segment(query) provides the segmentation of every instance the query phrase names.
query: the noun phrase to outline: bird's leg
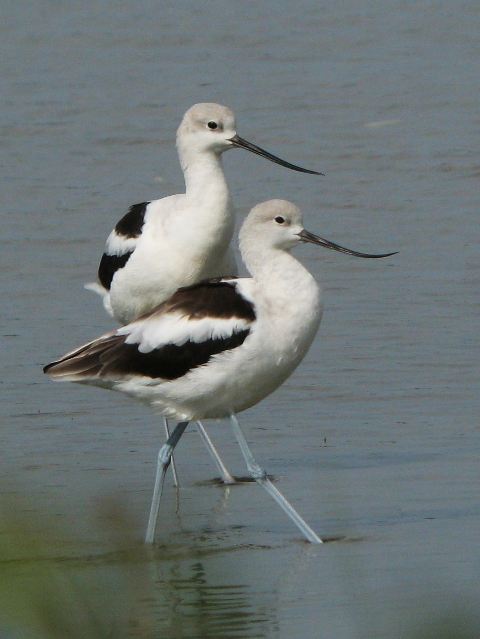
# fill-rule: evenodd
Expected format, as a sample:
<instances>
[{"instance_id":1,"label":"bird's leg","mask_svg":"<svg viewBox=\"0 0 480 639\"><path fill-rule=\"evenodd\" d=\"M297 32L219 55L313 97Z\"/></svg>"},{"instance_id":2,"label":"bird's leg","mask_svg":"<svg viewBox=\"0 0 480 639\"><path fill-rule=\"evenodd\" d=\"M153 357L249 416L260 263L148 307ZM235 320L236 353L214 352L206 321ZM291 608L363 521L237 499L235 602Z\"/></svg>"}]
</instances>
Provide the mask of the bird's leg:
<instances>
[{"instance_id":1,"label":"bird's leg","mask_svg":"<svg viewBox=\"0 0 480 639\"><path fill-rule=\"evenodd\" d=\"M145 543L149 544L153 543L154 539L155 531L163 485L166 472L170 463L172 453L188 424L188 421L178 423L173 432L169 437L165 444L159 450L153 495L147 528L145 539Z\"/></svg>"},{"instance_id":2,"label":"bird's leg","mask_svg":"<svg viewBox=\"0 0 480 639\"><path fill-rule=\"evenodd\" d=\"M300 530L309 542L319 544L324 543L312 529L303 519L293 507L271 482L268 478L265 470L260 467L256 461L250 449L244 436L236 416L233 413L230 418L234 433L246 462L248 470L253 479L263 487L267 492L280 506Z\"/></svg>"},{"instance_id":3,"label":"bird's leg","mask_svg":"<svg viewBox=\"0 0 480 639\"><path fill-rule=\"evenodd\" d=\"M177 489L179 487L178 476L176 468L176 466L173 453L172 452L171 459L171 465L174 485ZM163 416L163 419L164 427L167 438L167 440L170 436L170 431L167 418Z\"/></svg>"},{"instance_id":4,"label":"bird's leg","mask_svg":"<svg viewBox=\"0 0 480 639\"><path fill-rule=\"evenodd\" d=\"M197 426L200 434L220 473L222 482L225 484L234 484L235 480L229 472L223 462L216 448L211 440L202 423L203 422L197 421Z\"/></svg>"}]
</instances>

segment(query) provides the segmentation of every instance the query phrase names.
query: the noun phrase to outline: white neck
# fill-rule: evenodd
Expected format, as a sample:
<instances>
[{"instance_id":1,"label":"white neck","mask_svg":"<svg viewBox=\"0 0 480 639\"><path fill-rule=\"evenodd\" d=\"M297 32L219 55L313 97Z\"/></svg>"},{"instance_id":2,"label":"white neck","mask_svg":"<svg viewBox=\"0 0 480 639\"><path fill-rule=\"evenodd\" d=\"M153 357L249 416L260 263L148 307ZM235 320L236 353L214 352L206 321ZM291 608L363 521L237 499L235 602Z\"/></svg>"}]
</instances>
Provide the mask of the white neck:
<instances>
[{"instance_id":1,"label":"white neck","mask_svg":"<svg viewBox=\"0 0 480 639\"><path fill-rule=\"evenodd\" d=\"M186 196L194 200L198 203L203 202L216 202L226 207L229 199L229 192L224 173L220 155L212 151L200 151L189 148L185 145L177 143L179 158L184 175L186 191Z\"/></svg>"},{"instance_id":2,"label":"white neck","mask_svg":"<svg viewBox=\"0 0 480 639\"><path fill-rule=\"evenodd\" d=\"M286 313L298 316L304 314L313 318L317 316L319 322L321 313L321 289L309 271L288 251L269 246L261 248L257 245L249 248L248 242L241 245L242 256L248 269L257 283L262 296L272 310L276 309L278 313Z\"/></svg>"},{"instance_id":3,"label":"white neck","mask_svg":"<svg viewBox=\"0 0 480 639\"><path fill-rule=\"evenodd\" d=\"M183 251L187 248L193 268L202 277L206 277L206 268L209 274L213 263L221 259L227 250L233 234L234 226L233 209L228 188L223 171L220 155L210 151L201 151L192 148L177 139L177 145L180 162L184 172L186 191L183 203L170 223L172 244L180 243L179 250Z\"/></svg>"}]
</instances>

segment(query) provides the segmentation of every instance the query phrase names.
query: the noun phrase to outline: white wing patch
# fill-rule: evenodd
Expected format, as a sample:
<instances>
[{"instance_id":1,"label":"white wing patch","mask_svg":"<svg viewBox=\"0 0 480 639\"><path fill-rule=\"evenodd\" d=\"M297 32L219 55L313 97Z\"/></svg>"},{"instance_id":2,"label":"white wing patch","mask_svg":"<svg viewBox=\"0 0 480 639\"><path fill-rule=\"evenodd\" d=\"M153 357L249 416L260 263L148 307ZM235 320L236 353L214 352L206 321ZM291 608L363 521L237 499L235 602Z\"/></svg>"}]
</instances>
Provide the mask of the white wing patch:
<instances>
[{"instance_id":1,"label":"white wing patch","mask_svg":"<svg viewBox=\"0 0 480 639\"><path fill-rule=\"evenodd\" d=\"M126 253L134 251L138 243L139 237L130 238L120 235L114 230L113 230L108 237L106 241L105 250L106 255L113 255L120 256Z\"/></svg>"},{"instance_id":2,"label":"white wing patch","mask_svg":"<svg viewBox=\"0 0 480 639\"><path fill-rule=\"evenodd\" d=\"M227 277L222 279L222 281L235 283L236 292L242 297L249 302L255 307L255 298L257 285L253 278L249 277L242 277L234 279L230 279Z\"/></svg>"},{"instance_id":3,"label":"white wing patch","mask_svg":"<svg viewBox=\"0 0 480 639\"><path fill-rule=\"evenodd\" d=\"M234 317L226 319L222 318L206 317L198 319L190 319L180 313L172 313L161 316L152 316L119 329L116 334L127 335L125 343L130 344L138 344L138 350L145 354L168 344L180 346L189 341L198 343L230 337L235 333L248 329L253 323L248 320Z\"/></svg>"}]
</instances>

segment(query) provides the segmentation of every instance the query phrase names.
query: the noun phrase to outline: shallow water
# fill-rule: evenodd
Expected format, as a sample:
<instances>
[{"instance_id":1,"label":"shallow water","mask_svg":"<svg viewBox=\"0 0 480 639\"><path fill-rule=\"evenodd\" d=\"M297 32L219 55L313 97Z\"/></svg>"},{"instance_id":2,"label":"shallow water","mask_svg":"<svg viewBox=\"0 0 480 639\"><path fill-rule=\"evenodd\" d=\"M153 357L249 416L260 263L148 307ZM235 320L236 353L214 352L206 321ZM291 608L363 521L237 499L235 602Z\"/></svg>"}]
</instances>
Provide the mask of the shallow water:
<instances>
[{"instance_id":1,"label":"shallow water","mask_svg":"<svg viewBox=\"0 0 480 639\"><path fill-rule=\"evenodd\" d=\"M25 560L14 546L8 558L22 581L22 568L46 560L74 575L117 583L133 570L142 586L130 596L130 636L195 637L316 637L342 639L401 637L451 609L465 611L478 598L479 478L478 286L480 277L478 242L479 119L478 110L478 41L480 10L474 2L310 3L178 3L163 7L147 1L120 7L109 3L5 3L1 27L2 137L4 160L0 184L3 241L1 255L2 315L1 497L29 522L29 534L50 540ZM367 262L307 247L298 252L324 285L326 310L319 335L304 363L283 388L241 418L254 452L318 534L336 540L317 548L306 545L276 505L253 483L226 489L208 481L216 474L195 432L183 437L177 457L182 484L178 508L172 485L166 487L156 550L150 553L141 546L161 430L157 418L144 407L102 390L52 384L41 373L42 364L112 326L96 297L81 288L93 279L106 235L128 205L183 189L174 146L174 132L185 109L198 101L217 101L235 108L239 134L291 161L326 172L324 179L290 172L244 152L227 153L225 164L240 219L256 201L283 196L301 205L310 230L361 252L401 251L390 260ZM246 472L226 423L211 424L210 432L236 475ZM125 508L125 518L108 517L110 499ZM118 605L113 600L103 611L115 618Z\"/></svg>"}]
</instances>

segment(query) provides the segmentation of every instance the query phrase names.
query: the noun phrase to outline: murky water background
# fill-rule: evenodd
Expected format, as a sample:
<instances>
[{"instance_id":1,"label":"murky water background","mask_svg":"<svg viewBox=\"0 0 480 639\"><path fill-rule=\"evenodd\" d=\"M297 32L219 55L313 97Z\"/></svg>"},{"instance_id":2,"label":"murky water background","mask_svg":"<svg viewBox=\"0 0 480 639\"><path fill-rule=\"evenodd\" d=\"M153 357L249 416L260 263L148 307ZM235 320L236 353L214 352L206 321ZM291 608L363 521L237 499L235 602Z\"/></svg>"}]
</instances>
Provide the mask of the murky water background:
<instances>
[{"instance_id":1,"label":"murky water background","mask_svg":"<svg viewBox=\"0 0 480 639\"><path fill-rule=\"evenodd\" d=\"M47 546L27 558L28 566L49 559L72 575L96 583L96 591L136 579L125 608L114 596L101 612L112 619L127 613L126 635L166 637L314 637L342 639L401 637L451 610L469 613L479 597L479 493L480 413L478 332L480 263L478 223L479 150L478 71L480 8L476 2L222 3L62 3L53 1L36 3L5 2L0 26L3 166L0 179L2 250L1 492L35 537L48 538ZM303 208L309 229L347 246L371 252L400 250L393 259L367 262L307 247L298 252L324 285L326 310L320 333L306 361L283 388L241 418L253 450L297 508L322 536L340 539L318 548L305 545L286 517L255 484L225 489L208 481L216 474L197 434L189 432L180 443L177 458L182 484L178 512L172 485L165 490L157 547L151 554L142 547L157 448L162 438L159 420L141 405L97 389L56 385L43 378L41 365L112 326L96 297L81 288L94 277L106 235L129 204L180 191L183 186L174 146L174 132L185 109L199 101L220 101L236 110L239 134L291 161L327 172L325 178L295 174L239 150L226 155L225 163L240 220L254 203L276 196L291 199ZM235 473L244 474L243 464L227 425L211 424L210 431ZM6 547L20 585L26 558Z\"/></svg>"}]
</instances>

